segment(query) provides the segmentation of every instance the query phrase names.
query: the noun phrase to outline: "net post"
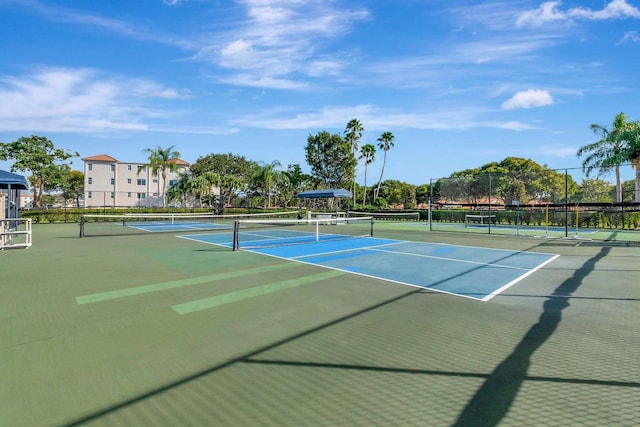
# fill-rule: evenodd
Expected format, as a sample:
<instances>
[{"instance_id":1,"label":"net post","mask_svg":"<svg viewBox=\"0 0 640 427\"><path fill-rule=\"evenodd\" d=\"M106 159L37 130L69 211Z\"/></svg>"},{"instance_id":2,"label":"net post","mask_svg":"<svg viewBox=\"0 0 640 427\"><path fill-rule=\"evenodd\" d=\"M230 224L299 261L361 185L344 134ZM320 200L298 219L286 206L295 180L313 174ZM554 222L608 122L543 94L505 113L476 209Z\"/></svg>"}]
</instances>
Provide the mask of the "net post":
<instances>
[{"instance_id":1,"label":"net post","mask_svg":"<svg viewBox=\"0 0 640 427\"><path fill-rule=\"evenodd\" d=\"M233 241L232 245L233 251L237 251L239 248L239 220L235 218L233 228Z\"/></svg>"},{"instance_id":2,"label":"net post","mask_svg":"<svg viewBox=\"0 0 640 427\"><path fill-rule=\"evenodd\" d=\"M370 230L369 237L373 237L374 233L373 235L374 222L374 218L373 216L370 220Z\"/></svg>"},{"instance_id":3,"label":"net post","mask_svg":"<svg viewBox=\"0 0 640 427\"><path fill-rule=\"evenodd\" d=\"M85 217L86 216L82 215L80 221L79 228L80 226L79 234L79 238L85 237L84 236L84 231L85 221Z\"/></svg>"}]
</instances>

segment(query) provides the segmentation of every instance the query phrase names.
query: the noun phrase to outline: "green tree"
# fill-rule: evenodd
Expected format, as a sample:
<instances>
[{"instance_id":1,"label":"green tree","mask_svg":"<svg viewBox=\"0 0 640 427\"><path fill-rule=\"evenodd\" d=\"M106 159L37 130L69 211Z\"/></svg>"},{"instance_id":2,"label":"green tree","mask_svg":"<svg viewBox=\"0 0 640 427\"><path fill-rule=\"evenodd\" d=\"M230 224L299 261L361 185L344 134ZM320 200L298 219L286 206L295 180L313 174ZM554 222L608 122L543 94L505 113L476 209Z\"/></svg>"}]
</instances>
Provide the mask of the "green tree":
<instances>
[{"instance_id":1,"label":"green tree","mask_svg":"<svg viewBox=\"0 0 640 427\"><path fill-rule=\"evenodd\" d=\"M634 200L635 188L635 180L627 180L622 183L623 202L631 202Z\"/></svg>"},{"instance_id":2,"label":"green tree","mask_svg":"<svg viewBox=\"0 0 640 427\"><path fill-rule=\"evenodd\" d=\"M266 194L267 208L271 208L271 197L274 187L276 176L280 172L275 168L281 167L280 161L275 160L270 163L260 163L251 178L251 188L260 192L264 196Z\"/></svg>"},{"instance_id":3,"label":"green tree","mask_svg":"<svg viewBox=\"0 0 640 427\"><path fill-rule=\"evenodd\" d=\"M83 172L76 170L70 170L64 177L61 187L62 192L65 200L70 199L75 199L76 206L80 206L80 199L84 193L84 176Z\"/></svg>"},{"instance_id":4,"label":"green tree","mask_svg":"<svg viewBox=\"0 0 640 427\"><path fill-rule=\"evenodd\" d=\"M235 192L244 188L244 181L240 177L233 175L224 175L220 180L220 196L218 202L218 207L217 214L223 214L226 206L233 196Z\"/></svg>"},{"instance_id":5,"label":"green tree","mask_svg":"<svg viewBox=\"0 0 640 427\"><path fill-rule=\"evenodd\" d=\"M383 158L383 162L379 179L376 190L374 192L374 199L378 197L386 163L386 159L387 153L390 149L394 147L394 135L390 132L383 132L381 136L377 139L379 149L383 150L384 153Z\"/></svg>"},{"instance_id":6,"label":"green tree","mask_svg":"<svg viewBox=\"0 0 640 427\"><path fill-rule=\"evenodd\" d=\"M640 203L640 122L635 121L627 123L622 133L622 138L625 142L624 152L624 156L631 164L635 172L635 183L634 200L636 203Z\"/></svg>"},{"instance_id":7,"label":"green tree","mask_svg":"<svg viewBox=\"0 0 640 427\"><path fill-rule=\"evenodd\" d=\"M305 159L311 170L311 175L317 187L324 188L338 188L347 187L351 184L357 162L349 144L338 134L331 134L325 131L321 131L315 136L309 135L305 149Z\"/></svg>"},{"instance_id":8,"label":"green tree","mask_svg":"<svg viewBox=\"0 0 640 427\"><path fill-rule=\"evenodd\" d=\"M188 174L183 173L170 187L167 191L167 199L169 204L174 201L178 200L177 201L184 206L186 206L187 200L188 195L190 194L191 186L190 178Z\"/></svg>"},{"instance_id":9,"label":"green tree","mask_svg":"<svg viewBox=\"0 0 640 427\"><path fill-rule=\"evenodd\" d=\"M374 162L375 158L376 150L374 145L370 144L366 144L361 147L359 159L363 160L365 168L364 171L364 182L363 201L363 205L366 205L367 185L367 173L368 165Z\"/></svg>"},{"instance_id":10,"label":"green tree","mask_svg":"<svg viewBox=\"0 0 640 427\"><path fill-rule=\"evenodd\" d=\"M624 151L627 144L625 137L625 131L628 125L627 116L621 112L615 116L611 129L598 124L591 124L590 128L600 139L595 142L586 145L580 148L577 152L577 157L583 157L583 168L587 176L594 170L598 170L599 175L608 173L613 169L615 173L616 184L616 202L622 202L622 191L620 173L620 167L625 161L629 160L628 152Z\"/></svg>"},{"instance_id":11,"label":"green tree","mask_svg":"<svg viewBox=\"0 0 640 427\"><path fill-rule=\"evenodd\" d=\"M613 186L607 181L597 178L590 178L588 179L583 179L579 186L579 188L575 198L580 202L597 203L607 203L612 201L611 194L615 194L615 186Z\"/></svg>"},{"instance_id":12,"label":"green tree","mask_svg":"<svg viewBox=\"0 0 640 427\"><path fill-rule=\"evenodd\" d=\"M45 188L60 185L55 181L60 179L62 175L61 162L80 155L76 152L70 152L63 149L56 148L51 140L45 137L33 135L30 137L22 137L15 141L10 143L0 143L0 160L7 160L11 159L15 160L11 168L11 172L26 171L30 173L30 180L33 186L34 207L40 207Z\"/></svg>"},{"instance_id":13,"label":"green tree","mask_svg":"<svg viewBox=\"0 0 640 427\"><path fill-rule=\"evenodd\" d=\"M309 188L312 179L310 175L303 173L300 164L291 164L287 166L287 170L282 172L282 176L286 177L286 181L282 178L278 184L283 202L283 206L289 206L292 200L296 198L297 194Z\"/></svg>"},{"instance_id":14,"label":"green tree","mask_svg":"<svg viewBox=\"0 0 640 427\"><path fill-rule=\"evenodd\" d=\"M430 188L429 184L422 184L416 187L416 201L418 205L424 205L428 204L429 199L430 195Z\"/></svg>"},{"instance_id":15,"label":"green tree","mask_svg":"<svg viewBox=\"0 0 640 427\"><path fill-rule=\"evenodd\" d=\"M147 166L152 172L152 176L162 178L162 182L161 191L159 190L162 200L162 205L164 208L167 204L166 199L166 194L167 178L168 172L174 172L178 170L178 166L176 160L178 160L180 156L179 152L174 150L174 146L163 148L157 145L155 149L145 149L142 151L148 155L148 163L137 170L139 174ZM160 188L160 181L158 184Z\"/></svg>"},{"instance_id":16,"label":"green tree","mask_svg":"<svg viewBox=\"0 0 640 427\"><path fill-rule=\"evenodd\" d=\"M189 186L190 187L190 191L199 201L199 206L202 208L205 202L210 206L214 205L215 197L213 194L213 188L220 185L221 179L217 173L210 171L191 178Z\"/></svg>"},{"instance_id":17,"label":"green tree","mask_svg":"<svg viewBox=\"0 0 640 427\"><path fill-rule=\"evenodd\" d=\"M200 157L190 166L190 170L195 176L203 174L204 172L211 171L215 172L221 176L231 175L242 179L244 183L248 183L258 163L248 160L243 156L236 155L229 153L227 154L210 154L204 157Z\"/></svg>"},{"instance_id":18,"label":"green tree","mask_svg":"<svg viewBox=\"0 0 640 427\"><path fill-rule=\"evenodd\" d=\"M348 143L351 148L352 153L354 158L355 158L358 152L359 144L363 134L364 129L360 121L356 118L349 120L346 126L344 133L346 142ZM352 187L353 199L354 204L355 202L356 188L356 174L354 169Z\"/></svg>"}]
</instances>

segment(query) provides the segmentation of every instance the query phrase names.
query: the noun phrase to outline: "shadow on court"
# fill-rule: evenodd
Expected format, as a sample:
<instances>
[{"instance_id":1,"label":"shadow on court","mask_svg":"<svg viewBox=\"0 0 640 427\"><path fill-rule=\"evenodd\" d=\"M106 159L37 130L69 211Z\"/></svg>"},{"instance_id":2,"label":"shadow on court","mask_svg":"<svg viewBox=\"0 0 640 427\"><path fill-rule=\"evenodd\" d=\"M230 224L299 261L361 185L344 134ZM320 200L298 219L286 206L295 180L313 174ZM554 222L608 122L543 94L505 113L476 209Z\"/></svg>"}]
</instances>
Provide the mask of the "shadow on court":
<instances>
[{"instance_id":1,"label":"shadow on court","mask_svg":"<svg viewBox=\"0 0 640 427\"><path fill-rule=\"evenodd\" d=\"M570 306L570 299L586 277L593 271L597 262L602 259L610 252L610 248L602 248L598 254L590 259L570 277L559 285L543 304L543 311L537 323L532 326L509 356L502 361L488 377L467 405L457 420L453 425L457 427L473 426L478 427L489 427L498 425L507 413L518 393L527 375L532 355L551 337L562 320L562 312Z\"/></svg>"},{"instance_id":2,"label":"shadow on court","mask_svg":"<svg viewBox=\"0 0 640 427\"><path fill-rule=\"evenodd\" d=\"M145 393L70 422L64 425L69 427L74 426L81 426L98 420L111 414L160 395L178 387L193 382L224 369L240 363L255 363L252 358L273 349L284 345L331 327L361 315L371 312L415 294L422 293L433 293L420 289L416 289L411 291L366 308L303 332L276 342L239 357L230 360L226 362L201 371L177 381L149 391Z\"/></svg>"}]
</instances>

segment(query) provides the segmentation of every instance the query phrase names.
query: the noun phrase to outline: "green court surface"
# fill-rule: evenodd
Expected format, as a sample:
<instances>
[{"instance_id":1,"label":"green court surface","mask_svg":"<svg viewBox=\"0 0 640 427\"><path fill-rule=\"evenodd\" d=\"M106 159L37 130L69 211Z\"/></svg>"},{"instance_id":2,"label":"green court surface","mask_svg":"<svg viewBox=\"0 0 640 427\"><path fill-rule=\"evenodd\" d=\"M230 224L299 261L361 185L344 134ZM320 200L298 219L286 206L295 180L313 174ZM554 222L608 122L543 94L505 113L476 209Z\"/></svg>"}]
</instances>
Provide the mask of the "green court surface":
<instances>
[{"instance_id":1,"label":"green court surface","mask_svg":"<svg viewBox=\"0 0 640 427\"><path fill-rule=\"evenodd\" d=\"M238 251L175 237L183 232L78 238L78 224L35 224L32 248L0 251L0 426L107 426L405 426L635 426L640 414L640 246L572 239L552 239L431 231L424 225L377 223L375 237L560 255L556 259L486 302L246 251Z\"/></svg>"}]
</instances>

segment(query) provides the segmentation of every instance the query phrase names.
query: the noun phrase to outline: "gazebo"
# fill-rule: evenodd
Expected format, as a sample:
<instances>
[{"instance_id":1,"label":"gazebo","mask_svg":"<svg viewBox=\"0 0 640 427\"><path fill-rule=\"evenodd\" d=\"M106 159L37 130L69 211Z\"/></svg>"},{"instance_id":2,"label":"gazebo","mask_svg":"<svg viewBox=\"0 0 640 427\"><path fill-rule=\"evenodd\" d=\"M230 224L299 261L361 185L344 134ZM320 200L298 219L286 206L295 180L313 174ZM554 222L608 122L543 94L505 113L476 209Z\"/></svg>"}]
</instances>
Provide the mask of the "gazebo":
<instances>
[{"instance_id":1,"label":"gazebo","mask_svg":"<svg viewBox=\"0 0 640 427\"><path fill-rule=\"evenodd\" d=\"M4 202L3 204L0 200L0 219L7 219L18 218L19 216L20 194L21 190L28 190L29 188L26 178L20 175L1 170L0 171L0 197Z\"/></svg>"},{"instance_id":2,"label":"gazebo","mask_svg":"<svg viewBox=\"0 0 640 427\"><path fill-rule=\"evenodd\" d=\"M323 189L319 190L310 190L302 192L297 195L298 199L310 199L314 201L318 199L327 199L327 208L329 205L329 199L343 199L352 197L352 193L345 189ZM336 211L336 215L339 207L337 202L335 205Z\"/></svg>"}]
</instances>

